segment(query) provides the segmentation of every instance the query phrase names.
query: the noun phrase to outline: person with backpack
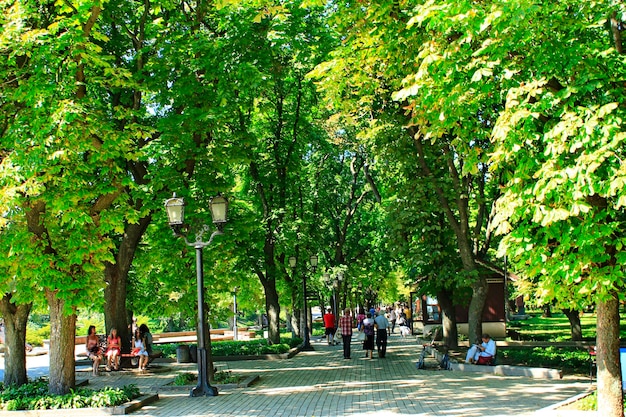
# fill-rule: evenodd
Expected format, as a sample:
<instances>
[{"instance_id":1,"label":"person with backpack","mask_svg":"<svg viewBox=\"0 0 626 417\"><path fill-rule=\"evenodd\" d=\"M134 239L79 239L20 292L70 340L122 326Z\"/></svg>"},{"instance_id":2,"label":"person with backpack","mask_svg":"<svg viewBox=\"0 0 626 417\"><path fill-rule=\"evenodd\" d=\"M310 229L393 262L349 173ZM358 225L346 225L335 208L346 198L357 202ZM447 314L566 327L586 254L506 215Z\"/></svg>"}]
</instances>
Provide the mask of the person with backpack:
<instances>
[{"instance_id":1,"label":"person with backpack","mask_svg":"<svg viewBox=\"0 0 626 417\"><path fill-rule=\"evenodd\" d=\"M372 359L374 347L374 324L375 324L371 313L367 313L367 317L363 321L363 331L365 335L365 339L363 343L363 350L365 350L365 358Z\"/></svg>"}]
</instances>

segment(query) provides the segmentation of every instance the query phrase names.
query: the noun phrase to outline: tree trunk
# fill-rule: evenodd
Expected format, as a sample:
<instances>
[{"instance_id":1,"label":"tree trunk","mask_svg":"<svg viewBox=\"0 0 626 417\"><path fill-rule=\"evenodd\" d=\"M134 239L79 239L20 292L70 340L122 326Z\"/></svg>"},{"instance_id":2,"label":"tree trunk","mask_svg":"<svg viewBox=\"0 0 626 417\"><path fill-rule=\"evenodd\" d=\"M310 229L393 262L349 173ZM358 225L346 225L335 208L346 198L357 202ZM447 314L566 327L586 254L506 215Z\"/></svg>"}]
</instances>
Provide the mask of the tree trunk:
<instances>
[{"instance_id":1,"label":"tree trunk","mask_svg":"<svg viewBox=\"0 0 626 417\"><path fill-rule=\"evenodd\" d=\"M32 307L32 303L16 305L11 302L11 294L7 293L0 300L0 311L4 319L5 327L4 382L5 385L22 385L28 382L26 366L26 353L25 349L27 320Z\"/></svg>"},{"instance_id":2,"label":"tree trunk","mask_svg":"<svg viewBox=\"0 0 626 417\"><path fill-rule=\"evenodd\" d=\"M546 318L551 318L552 316L551 306L548 304L547 304L543 306L543 317Z\"/></svg>"},{"instance_id":3,"label":"tree trunk","mask_svg":"<svg viewBox=\"0 0 626 417\"><path fill-rule=\"evenodd\" d=\"M456 320L455 309L449 292L445 290L442 290L437 293L437 299L441 308L443 333L443 342L448 348L453 349L458 348L458 333Z\"/></svg>"},{"instance_id":4,"label":"tree trunk","mask_svg":"<svg viewBox=\"0 0 626 417\"><path fill-rule=\"evenodd\" d=\"M482 315L487 298L488 284L486 280L483 276L479 276L472 285L472 296L469 307L468 318L468 334L470 343L475 343L480 341L482 333Z\"/></svg>"},{"instance_id":5,"label":"tree trunk","mask_svg":"<svg viewBox=\"0 0 626 417\"><path fill-rule=\"evenodd\" d=\"M268 318L268 336L270 344L280 344L280 332L279 325L280 307L278 295L274 279L268 280L266 278L263 282L265 292L266 306L266 311Z\"/></svg>"},{"instance_id":6,"label":"tree trunk","mask_svg":"<svg viewBox=\"0 0 626 417\"><path fill-rule=\"evenodd\" d=\"M66 315L64 311L65 306L65 302L57 297L56 291L45 290L50 310L50 320L51 330L50 343L49 392L52 394L63 395L69 393L71 389L75 388L75 344L76 322L76 314Z\"/></svg>"},{"instance_id":7,"label":"tree trunk","mask_svg":"<svg viewBox=\"0 0 626 417\"><path fill-rule=\"evenodd\" d=\"M300 319L301 317L301 306L298 302L298 290L293 288L292 289L291 296L292 310L291 319L292 333L297 337L303 338L303 335L301 333L301 328L302 328Z\"/></svg>"},{"instance_id":8,"label":"tree trunk","mask_svg":"<svg viewBox=\"0 0 626 417\"><path fill-rule=\"evenodd\" d=\"M571 341L582 341L582 331L580 317L580 312L576 310L567 309L563 309L563 312L569 320L571 332Z\"/></svg>"},{"instance_id":9,"label":"tree trunk","mask_svg":"<svg viewBox=\"0 0 626 417\"><path fill-rule=\"evenodd\" d=\"M122 352L129 353L131 349L131 340L132 336L129 332L129 327L128 316L126 308L127 274L123 276L116 264L106 263L104 273L107 284L104 291L105 304L104 305L104 310L106 333L109 334L112 328L116 328L122 342Z\"/></svg>"},{"instance_id":10,"label":"tree trunk","mask_svg":"<svg viewBox=\"0 0 626 417\"><path fill-rule=\"evenodd\" d=\"M597 411L599 416L608 417L624 417L622 393L622 384L619 351L620 343L620 322L618 297L615 295L611 300L598 302L597 307L597 333L596 348L597 370Z\"/></svg>"},{"instance_id":11,"label":"tree trunk","mask_svg":"<svg viewBox=\"0 0 626 417\"><path fill-rule=\"evenodd\" d=\"M107 284L104 292L105 302L104 309L106 332L109 333L112 328L116 328L121 339L122 343L122 352L129 353L131 349L131 336L129 324L133 318L129 319L129 315L126 309L128 274L132 264L137 247L144 233L151 221L151 215L139 219L141 220L135 224L126 224L125 229L124 236L119 246L115 263L105 263L104 278Z\"/></svg>"}]
</instances>

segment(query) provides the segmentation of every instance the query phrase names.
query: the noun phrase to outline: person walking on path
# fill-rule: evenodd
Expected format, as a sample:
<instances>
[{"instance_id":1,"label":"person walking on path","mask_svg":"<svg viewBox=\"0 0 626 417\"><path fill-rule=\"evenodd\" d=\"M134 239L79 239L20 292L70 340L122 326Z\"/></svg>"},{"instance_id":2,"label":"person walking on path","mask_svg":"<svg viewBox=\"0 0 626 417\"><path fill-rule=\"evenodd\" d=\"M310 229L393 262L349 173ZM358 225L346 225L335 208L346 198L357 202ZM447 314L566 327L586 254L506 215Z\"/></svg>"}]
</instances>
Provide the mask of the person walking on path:
<instances>
[{"instance_id":1,"label":"person walking on path","mask_svg":"<svg viewBox=\"0 0 626 417\"><path fill-rule=\"evenodd\" d=\"M397 316L396 315L395 308L389 308L389 317L390 327L391 325L390 333L392 334L394 333Z\"/></svg>"},{"instance_id":2,"label":"person walking on path","mask_svg":"<svg viewBox=\"0 0 626 417\"><path fill-rule=\"evenodd\" d=\"M357 322L357 329L360 331L362 331L362 323L366 316L364 312L363 308L359 308L358 311L356 318Z\"/></svg>"},{"instance_id":3,"label":"person walking on path","mask_svg":"<svg viewBox=\"0 0 626 417\"><path fill-rule=\"evenodd\" d=\"M351 355L351 351L350 346L352 335L352 326L353 322L350 309L346 308L344 311L344 315L339 319L339 326L341 329L342 338L343 342L343 359L350 359Z\"/></svg>"},{"instance_id":4,"label":"person walking on path","mask_svg":"<svg viewBox=\"0 0 626 417\"><path fill-rule=\"evenodd\" d=\"M385 316L384 310L380 310L377 316L374 320L377 331L376 342L378 353L379 358L385 358L388 339L387 329L389 326L389 322Z\"/></svg>"},{"instance_id":5,"label":"person walking on path","mask_svg":"<svg viewBox=\"0 0 626 417\"><path fill-rule=\"evenodd\" d=\"M362 325L363 331L365 335L365 339L363 342L363 350L365 350L365 358L370 358L371 360L374 348L374 337L375 331L374 324L375 324L373 319L371 313L367 313L367 317L363 321Z\"/></svg>"},{"instance_id":6,"label":"person walking on path","mask_svg":"<svg viewBox=\"0 0 626 417\"><path fill-rule=\"evenodd\" d=\"M326 314L324 314L323 318L325 330L325 333L327 340L328 345L335 344L333 340L335 332L335 316L329 307Z\"/></svg>"}]
</instances>

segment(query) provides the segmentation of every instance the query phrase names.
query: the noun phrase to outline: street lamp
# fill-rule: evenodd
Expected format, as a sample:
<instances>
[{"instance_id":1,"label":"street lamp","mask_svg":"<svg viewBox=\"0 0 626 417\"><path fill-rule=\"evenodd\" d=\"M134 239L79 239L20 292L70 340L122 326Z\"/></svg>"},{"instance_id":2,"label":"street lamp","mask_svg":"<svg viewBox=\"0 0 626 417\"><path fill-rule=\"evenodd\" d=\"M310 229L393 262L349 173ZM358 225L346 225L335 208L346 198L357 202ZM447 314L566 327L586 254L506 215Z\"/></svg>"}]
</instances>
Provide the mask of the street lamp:
<instances>
[{"instance_id":1,"label":"street lamp","mask_svg":"<svg viewBox=\"0 0 626 417\"><path fill-rule=\"evenodd\" d=\"M342 294L343 280L343 272L338 272L336 276L335 281L337 289L337 296L338 298L337 303L337 307L342 310L345 310L346 306L345 301L345 294ZM339 301L343 302L340 305Z\"/></svg>"},{"instance_id":2,"label":"street lamp","mask_svg":"<svg viewBox=\"0 0 626 417\"><path fill-rule=\"evenodd\" d=\"M204 302L203 248L211 244L215 236L223 234L223 227L227 220L228 200L220 195L211 198L209 205L211 211L213 223L217 228L210 236L209 240L205 242L201 239L210 229L208 225L204 225L195 235L195 242L190 242L181 232L184 222L184 200L174 194L172 198L168 199L165 203L169 224L176 237L182 237L187 245L195 248L196 254L197 287L198 307L198 327L197 331L198 351L198 385L190 391L190 396L194 397L201 396L218 396L218 389L210 385L210 378L209 369L211 365L211 351L210 332L206 332L205 325Z\"/></svg>"},{"instance_id":3,"label":"street lamp","mask_svg":"<svg viewBox=\"0 0 626 417\"><path fill-rule=\"evenodd\" d=\"M288 262L290 267L292 271L292 280L295 280L295 274L297 262L297 258L295 256L291 256L288 258ZM300 330L302 335L304 333L303 328L304 328L302 324L301 322ZM304 340L304 335L303 338Z\"/></svg>"},{"instance_id":4,"label":"street lamp","mask_svg":"<svg viewBox=\"0 0 626 417\"><path fill-rule=\"evenodd\" d=\"M364 298L363 291L363 286L362 282L359 282L357 286L358 288L357 305L358 303L359 309L364 311L364 306L362 302Z\"/></svg>"},{"instance_id":5,"label":"street lamp","mask_svg":"<svg viewBox=\"0 0 626 417\"><path fill-rule=\"evenodd\" d=\"M237 304L237 294L238 288L236 285L233 290L233 310L234 314L233 323L233 340L236 341L238 340L237 317L238 317Z\"/></svg>"},{"instance_id":6,"label":"street lamp","mask_svg":"<svg viewBox=\"0 0 626 417\"><path fill-rule=\"evenodd\" d=\"M335 328L337 328L337 319L338 315L337 311L336 294L335 290L336 288L336 281L331 280L331 277L329 273L324 273L323 275L323 279L326 284L326 285L330 287L332 291L331 300L333 313L335 317L334 324Z\"/></svg>"},{"instance_id":7,"label":"street lamp","mask_svg":"<svg viewBox=\"0 0 626 417\"><path fill-rule=\"evenodd\" d=\"M304 339L302 349L303 351L307 351L314 350L310 343L308 320L307 292L306 278L306 274L303 274L303 300L304 322ZM312 274L315 274L318 263L318 255L311 255L309 260Z\"/></svg>"}]
</instances>

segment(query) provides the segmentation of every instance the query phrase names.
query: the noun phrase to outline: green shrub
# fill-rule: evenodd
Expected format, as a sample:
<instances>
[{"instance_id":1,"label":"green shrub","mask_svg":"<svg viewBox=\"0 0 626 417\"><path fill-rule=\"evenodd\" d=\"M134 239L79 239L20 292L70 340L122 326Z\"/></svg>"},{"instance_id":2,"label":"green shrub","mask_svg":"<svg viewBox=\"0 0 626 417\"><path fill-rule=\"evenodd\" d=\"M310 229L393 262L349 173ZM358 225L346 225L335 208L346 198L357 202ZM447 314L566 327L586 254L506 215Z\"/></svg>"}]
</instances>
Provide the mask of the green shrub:
<instances>
[{"instance_id":1,"label":"green shrub","mask_svg":"<svg viewBox=\"0 0 626 417\"><path fill-rule=\"evenodd\" d=\"M176 358L176 351L179 344L175 344L169 343L171 344L162 344L157 347L153 348L160 350L163 354L164 357L171 358Z\"/></svg>"},{"instance_id":2,"label":"green shrub","mask_svg":"<svg viewBox=\"0 0 626 417\"><path fill-rule=\"evenodd\" d=\"M212 382L222 384L230 384L237 383L243 378L242 376L233 374L232 371L219 371L214 373Z\"/></svg>"},{"instance_id":3,"label":"green shrub","mask_svg":"<svg viewBox=\"0 0 626 417\"><path fill-rule=\"evenodd\" d=\"M281 344L270 345L268 341L263 339L244 341L220 341L212 343L212 356L241 356L250 355L281 354L286 353L291 349L301 344L302 340L298 338L281 338ZM165 344L159 345L159 349L163 352L164 356L174 358L176 357L176 349L180 344Z\"/></svg>"},{"instance_id":4,"label":"green shrub","mask_svg":"<svg viewBox=\"0 0 626 417\"><path fill-rule=\"evenodd\" d=\"M2 387L0 394L0 408L6 410L30 410L53 409L85 408L90 407L111 407L119 405L139 396L139 389L134 385L129 385L122 388L107 388L97 391L85 388L80 388L65 395L52 395L48 393L48 382L46 378L42 378L20 386L12 386Z\"/></svg>"},{"instance_id":5,"label":"green shrub","mask_svg":"<svg viewBox=\"0 0 626 417\"><path fill-rule=\"evenodd\" d=\"M293 337L295 338L281 338L280 340L281 344L288 344L290 348L291 349L295 348L303 343L303 339L298 337Z\"/></svg>"},{"instance_id":6,"label":"green shrub","mask_svg":"<svg viewBox=\"0 0 626 417\"><path fill-rule=\"evenodd\" d=\"M565 369L578 373L589 373L589 355L587 351L576 347L559 347L549 346L547 347L535 347L531 349L501 349L498 354L503 359L502 362L534 367L543 367Z\"/></svg>"},{"instance_id":7,"label":"green shrub","mask_svg":"<svg viewBox=\"0 0 626 417\"><path fill-rule=\"evenodd\" d=\"M182 373L178 373L175 378L173 384L174 385L178 386L182 386L189 385L193 383L197 380L197 374L190 373L188 372L184 372Z\"/></svg>"},{"instance_id":8,"label":"green shrub","mask_svg":"<svg viewBox=\"0 0 626 417\"><path fill-rule=\"evenodd\" d=\"M34 325L29 323L27 327L26 338L26 342L34 346L43 346L43 341L46 339L50 340L50 324L45 324L40 327Z\"/></svg>"}]
</instances>

